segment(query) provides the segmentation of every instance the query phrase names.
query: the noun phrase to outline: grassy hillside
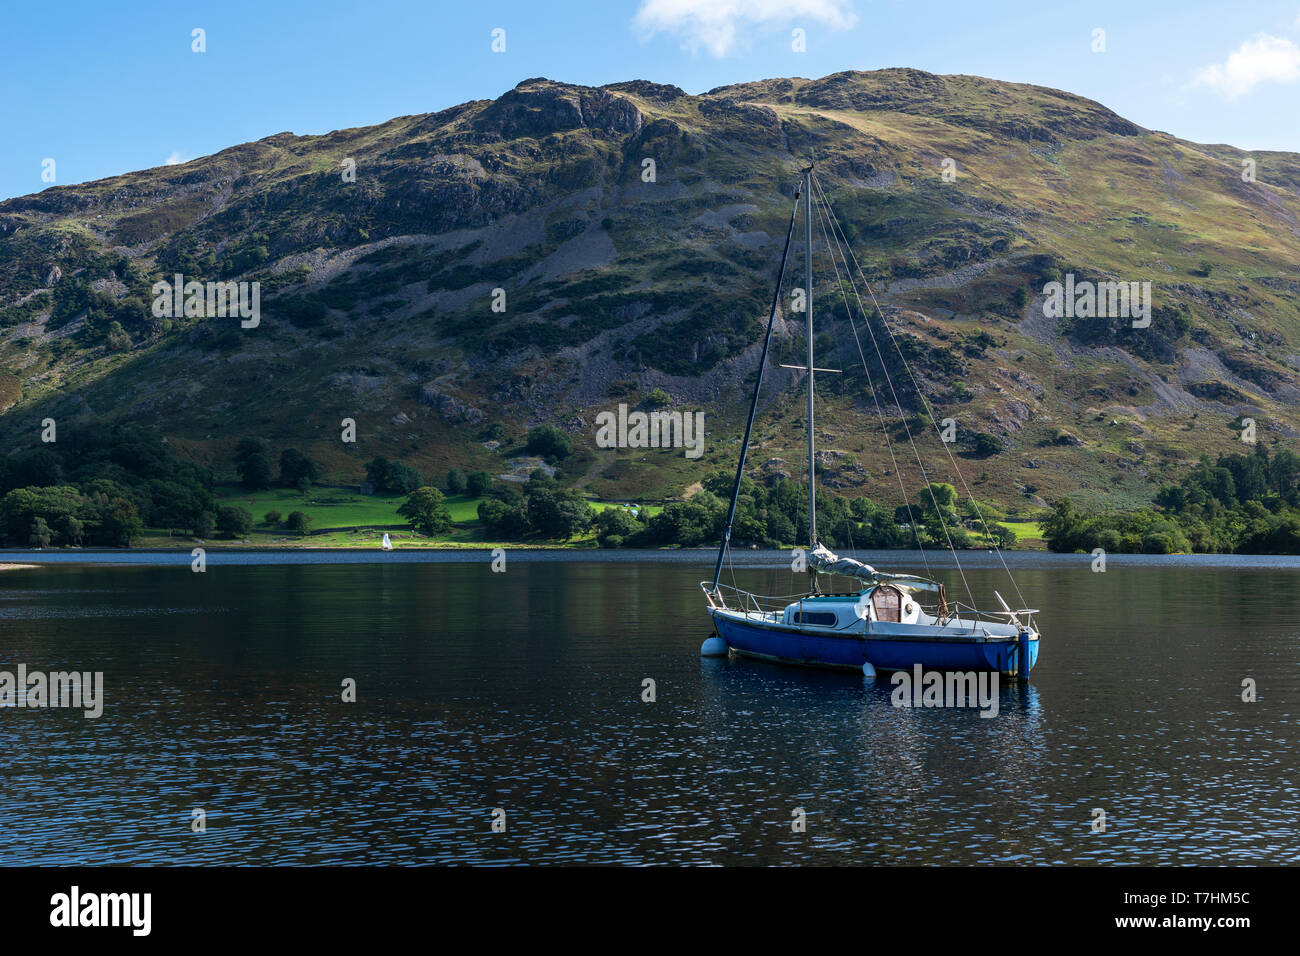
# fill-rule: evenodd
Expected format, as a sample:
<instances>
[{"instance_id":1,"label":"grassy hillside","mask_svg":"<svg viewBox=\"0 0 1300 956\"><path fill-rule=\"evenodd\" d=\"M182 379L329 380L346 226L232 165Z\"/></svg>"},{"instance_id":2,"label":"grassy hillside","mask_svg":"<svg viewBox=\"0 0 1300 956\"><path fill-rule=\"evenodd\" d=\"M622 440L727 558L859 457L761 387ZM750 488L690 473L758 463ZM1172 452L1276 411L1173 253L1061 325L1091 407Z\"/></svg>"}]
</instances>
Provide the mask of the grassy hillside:
<instances>
[{"instance_id":1,"label":"grassy hillside","mask_svg":"<svg viewBox=\"0 0 1300 956\"><path fill-rule=\"evenodd\" d=\"M886 70L738 84L697 96L640 80L596 89L530 79L497 99L320 136L277 135L199 160L0 202L0 434L10 455L37 447L42 418L85 429L124 419L157 424L180 452L229 476L232 447L247 434L308 451L333 482L357 484L365 461L382 454L439 475L451 467L519 474L526 429L547 421L567 430L575 447L561 477L600 499L672 497L733 461L798 167L809 157L938 417L953 417L964 440L958 460L977 497L1026 511L1068 494L1086 507L1125 508L1149 503L1156 485L1176 481L1199 455L1241 449L1239 419L1256 419L1260 441L1293 444L1300 421L1300 156L1195 144L1133 125L1099 104L1058 91L973 77ZM827 362L846 372L824 386L818 427L826 480L838 490L899 504L898 482L844 316L825 287L818 320ZM637 405L661 388L677 410L704 410L708 441L699 460L668 450L597 449L594 416L623 402ZM1069 272L1084 280L1151 281L1156 314L1149 330L1102 319L1052 320L1042 313L1044 283ZM253 330L229 318L153 317L151 285L178 272L189 278L260 281L263 318ZM771 374L750 460L753 475L801 474L802 413L796 372ZM322 521L377 524L393 502L321 506ZM931 480L955 481L936 437L921 441ZM899 409L874 377L886 413L913 417L921 408L905 389ZM977 457L968 440L979 432L998 436L1003 451ZM794 326L780 326L777 356L795 355ZM914 462L897 462L910 490L921 482ZM343 418L357 421L357 442L339 441ZM1257 182L1242 181L1243 158L1256 161ZM492 311L494 289L505 290L505 311ZM341 175L346 159L356 161L355 182Z\"/></svg>"}]
</instances>

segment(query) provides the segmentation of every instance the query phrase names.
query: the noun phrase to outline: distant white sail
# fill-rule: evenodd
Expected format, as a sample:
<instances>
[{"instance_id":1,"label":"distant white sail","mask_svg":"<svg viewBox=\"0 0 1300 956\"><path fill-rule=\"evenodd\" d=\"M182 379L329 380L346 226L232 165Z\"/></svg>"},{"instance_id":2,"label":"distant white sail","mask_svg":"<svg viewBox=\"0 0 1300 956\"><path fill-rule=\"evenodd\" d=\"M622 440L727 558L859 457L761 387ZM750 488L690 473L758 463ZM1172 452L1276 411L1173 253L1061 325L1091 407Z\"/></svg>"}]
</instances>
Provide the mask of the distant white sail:
<instances>
[{"instance_id":1,"label":"distant white sail","mask_svg":"<svg viewBox=\"0 0 1300 956\"><path fill-rule=\"evenodd\" d=\"M393 546L388 533L384 533L382 543L382 548L385 550L392 550Z\"/></svg>"}]
</instances>

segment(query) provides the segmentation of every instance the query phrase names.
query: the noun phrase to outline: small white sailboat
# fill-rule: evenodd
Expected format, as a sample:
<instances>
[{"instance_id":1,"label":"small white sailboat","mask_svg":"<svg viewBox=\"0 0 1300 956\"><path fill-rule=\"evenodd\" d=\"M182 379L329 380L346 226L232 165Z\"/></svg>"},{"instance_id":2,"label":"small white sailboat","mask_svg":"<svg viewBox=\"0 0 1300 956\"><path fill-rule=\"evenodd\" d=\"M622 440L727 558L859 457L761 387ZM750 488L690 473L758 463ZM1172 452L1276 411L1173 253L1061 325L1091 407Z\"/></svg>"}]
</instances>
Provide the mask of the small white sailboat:
<instances>
[{"instance_id":1,"label":"small white sailboat","mask_svg":"<svg viewBox=\"0 0 1300 956\"><path fill-rule=\"evenodd\" d=\"M390 550L394 550L388 533L384 533L381 546L383 550L387 551Z\"/></svg>"}]
</instances>

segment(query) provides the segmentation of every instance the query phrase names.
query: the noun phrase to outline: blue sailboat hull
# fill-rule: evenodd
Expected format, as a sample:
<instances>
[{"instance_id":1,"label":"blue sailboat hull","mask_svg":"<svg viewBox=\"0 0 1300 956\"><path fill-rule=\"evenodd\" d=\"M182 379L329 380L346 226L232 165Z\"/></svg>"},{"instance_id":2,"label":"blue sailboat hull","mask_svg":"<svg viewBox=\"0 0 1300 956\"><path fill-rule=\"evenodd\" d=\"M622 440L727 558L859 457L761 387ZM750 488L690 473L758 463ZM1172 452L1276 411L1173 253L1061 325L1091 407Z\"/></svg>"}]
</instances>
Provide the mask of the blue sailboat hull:
<instances>
[{"instance_id":1,"label":"blue sailboat hull","mask_svg":"<svg viewBox=\"0 0 1300 956\"><path fill-rule=\"evenodd\" d=\"M880 671L910 670L917 664L928 670L957 671L997 671L1003 674L1027 677L1037 659L1039 642L1036 635L1028 640L1005 639L993 640L954 638L934 639L815 634L777 626L761 626L736 620L721 614L714 614L714 622L718 633L733 650L744 655L802 665L860 669L865 662ZM1029 665L1021 675L1022 645L1026 647Z\"/></svg>"}]
</instances>

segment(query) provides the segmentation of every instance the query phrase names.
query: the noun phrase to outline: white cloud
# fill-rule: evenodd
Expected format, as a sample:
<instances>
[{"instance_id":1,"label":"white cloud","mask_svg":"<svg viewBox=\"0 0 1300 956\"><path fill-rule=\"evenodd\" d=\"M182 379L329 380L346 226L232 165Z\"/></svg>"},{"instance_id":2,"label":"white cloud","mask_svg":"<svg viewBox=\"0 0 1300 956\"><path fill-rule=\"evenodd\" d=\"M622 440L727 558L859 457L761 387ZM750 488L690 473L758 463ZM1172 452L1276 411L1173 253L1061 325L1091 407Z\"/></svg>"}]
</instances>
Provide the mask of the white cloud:
<instances>
[{"instance_id":1,"label":"white cloud","mask_svg":"<svg viewBox=\"0 0 1300 956\"><path fill-rule=\"evenodd\" d=\"M1290 84L1300 82L1300 47L1287 38L1258 33L1229 55L1225 62L1204 67L1197 71L1192 85L1211 89L1229 100L1234 100L1252 91L1257 85L1268 82Z\"/></svg>"},{"instance_id":2,"label":"white cloud","mask_svg":"<svg viewBox=\"0 0 1300 956\"><path fill-rule=\"evenodd\" d=\"M816 22L836 30L850 29L858 21L850 0L643 0L635 18L636 26L648 37L664 32L681 35L684 48L694 52L703 47L716 57L723 57L737 45L741 29L750 25L771 26L780 24L803 25L800 21Z\"/></svg>"},{"instance_id":3,"label":"white cloud","mask_svg":"<svg viewBox=\"0 0 1300 956\"><path fill-rule=\"evenodd\" d=\"M169 166L182 164L189 161L190 157L184 157L179 150L174 150L165 161L165 165Z\"/></svg>"}]
</instances>

